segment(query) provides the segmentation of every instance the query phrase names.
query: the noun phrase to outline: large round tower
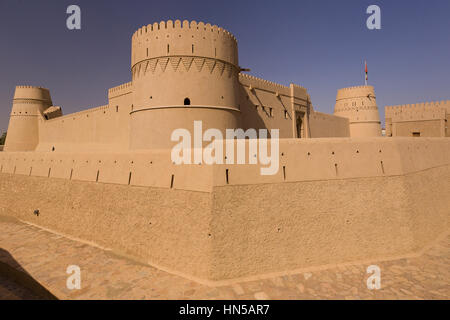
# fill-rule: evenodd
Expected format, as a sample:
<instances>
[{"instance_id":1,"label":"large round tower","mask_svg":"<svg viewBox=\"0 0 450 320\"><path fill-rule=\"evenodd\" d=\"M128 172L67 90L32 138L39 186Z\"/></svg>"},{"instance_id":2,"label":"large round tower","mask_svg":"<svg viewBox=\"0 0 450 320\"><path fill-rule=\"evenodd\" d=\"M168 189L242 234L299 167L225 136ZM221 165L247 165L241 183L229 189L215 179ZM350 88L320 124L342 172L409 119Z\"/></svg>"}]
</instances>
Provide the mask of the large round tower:
<instances>
[{"instance_id":1,"label":"large round tower","mask_svg":"<svg viewBox=\"0 0 450 320\"><path fill-rule=\"evenodd\" d=\"M350 137L372 137L381 136L381 123L378 108L376 102L376 98L373 86L357 86L338 90L336 99L336 103L334 111L334 115L347 118L349 119L350 127Z\"/></svg>"},{"instance_id":2,"label":"large round tower","mask_svg":"<svg viewBox=\"0 0 450 320\"><path fill-rule=\"evenodd\" d=\"M188 129L192 133L194 120L202 120L203 129L216 128L225 133L225 129L234 129L239 127L240 112L238 102L239 72L237 42L233 35L221 28L200 22L176 21L169 21L141 27L132 37L132 61L131 66L133 86L133 104L131 108L130 131L130 146L133 149L166 148L172 144L170 138L173 130L180 128Z\"/></svg>"},{"instance_id":3,"label":"large round tower","mask_svg":"<svg viewBox=\"0 0 450 320\"><path fill-rule=\"evenodd\" d=\"M15 91L5 145L5 151L34 151L39 141L39 122L42 118L42 114L46 109L52 105L50 94L48 89L39 87L25 86L17 86Z\"/></svg>"}]
</instances>

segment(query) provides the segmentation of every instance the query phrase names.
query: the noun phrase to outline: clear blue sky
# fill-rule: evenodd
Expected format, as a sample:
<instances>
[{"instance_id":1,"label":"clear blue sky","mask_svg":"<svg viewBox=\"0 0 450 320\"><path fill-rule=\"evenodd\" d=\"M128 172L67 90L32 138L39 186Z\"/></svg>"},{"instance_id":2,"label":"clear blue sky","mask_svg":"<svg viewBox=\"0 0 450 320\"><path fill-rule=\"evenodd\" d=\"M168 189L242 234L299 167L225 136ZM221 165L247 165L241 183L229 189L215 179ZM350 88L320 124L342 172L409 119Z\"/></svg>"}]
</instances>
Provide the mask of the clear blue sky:
<instances>
[{"instance_id":1,"label":"clear blue sky","mask_svg":"<svg viewBox=\"0 0 450 320\"><path fill-rule=\"evenodd\" d=\"M204 21L219 25L234 34L238 40L241 67L252 69L250 74L287 85L291 82L307 87L317 110L332 114L337 88L364 84L363 60L367 59L369 66L369 83L375 86L378 105L384 120L384 105L390 105L450 99L450 0L398 0L394 1L356 0L308 0L274 1L256 0L189 1L111 0L0 0L0 131L6 131L15 85L38 85L50 88L54 104L62 106L65 114L107 103L107 89L130 80L130 55L131 37L134 31L143 25L169 19ZM78 4L82 11L82 31L69 31L66 27L66 7L71 4ZM377 32L366 29L366 9L371 3L381 6L382 29Z\"/></svg>"}]
</instances>

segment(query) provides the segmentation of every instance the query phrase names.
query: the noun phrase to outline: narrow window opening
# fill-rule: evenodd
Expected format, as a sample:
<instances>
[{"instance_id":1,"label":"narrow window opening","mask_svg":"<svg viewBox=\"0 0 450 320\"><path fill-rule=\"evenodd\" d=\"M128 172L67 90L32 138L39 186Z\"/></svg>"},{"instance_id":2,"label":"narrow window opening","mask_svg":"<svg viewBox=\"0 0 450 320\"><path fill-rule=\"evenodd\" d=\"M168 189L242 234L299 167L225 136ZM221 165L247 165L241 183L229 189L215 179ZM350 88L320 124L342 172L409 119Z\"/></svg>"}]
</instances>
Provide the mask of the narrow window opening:
<instances>
[{"instance_id":1,"label":"narrow window opening","mask_svg":"<svg viewBox=\"0 0 450 320\"><path fill-rule=\"evenodd\" d=\"M132 184L131 183L132 173L131 171L129 172L128 185Z\"/></svg>"},{"instance_id":2,"label":"narrow window opening","mask_svg":"<svg viewBox=\"0 0 450 320\"><path fill-rule=\"evenodd\" d=\"M30 167L29 176L31 176L32 172L32 167Z\"/></svg>"},{"instance_id":3,"label":"narrow window opening","mask_svg":"<svg viewBox=\"0 0 450 320\"><path fill-rule=\"evenodd\" d=\"M229 169L226 169L226 184L229 184Z\"/></svg>"},{"instance_id":4,"label":"narrow window opening","mask_svg":"<svg viewBox=\"0 0 450 320\"><path fill-rule=\"evenodd\" d=\"M170 48L168 43L167 45L167 53L171 52L170 51Z\"/></svg>"},{"instance_id":5,"label":"narrow window opening","mask_svg":"<svg viewBox=\"0 0 450 320\"><path fill-rule=\"evenodd\" d=\"M48 179L50 177L51 173L51 168L49 168L48 173Z\"/></svg>"},{"instance_id":6,"label":"narrow window opening","mask_svg":"<svg viewBox=\"0 0 450 320\"><path fill-rule=\"evenodd\" d=\"M189 98L185 98L184 101L184 105L190 105L191 103Z\"/></svg>"},{"instance_id":7,"label":"narrow window opening","mask_svg":"<svg viewBox=\"0 0 450 320\"><path fill-rule=\"evenodd\" d=\"M385 174L384 165L382 160L380 163L381 165L382 173Z\"/></svg>"},{"instance_id":8,"label":"narrow window opening","mask_svg":"<svg viewBox=\"0 0 450 320\"><path fill-rule=\"evenodd\" d=\"M16 172L16 165L14 168L13 174L17 173Z\"/></svg>"},{"instance_id":9,"label":"narrow window opening","mask_svg":"<svg viewBox=\"0 0 450 320\"><path fill-rule=\"evenodd\" d=\"M149 49L147 47L146 52L147 58L149 54Z\"/></svg>"},{"instance_id":10,"label":"narrow window opening","mask_svg":"<svg viewBox=\"0 0 450 320\"><path fill-rule=\"evenodd\" d=\"M69 180L72 180L73 172L73 168L72 168L70 173L70 177Z\"/></svg>"},{"instance_id":11,"label":"narrow window opening","mask_svg":"<svg viewBox=\"0 0 450 320\"><path fill-rule=\"evenodd\" d=\"M338 166L335 162L335 171L337 177L338 174Z\"/></svg>"},{"instance_id":12,"label":"narrow window opening","mask_svg":"<svg viewBox=\"0 0 450 320\"><path fill-rule=\"evenodd\" d=\"M285 181L286 179L286 169L284 165L283 167L283 177Z\"/></svg>"},{"instance_id":13,"label":"narrow window opening","mask_svg":"<svg viewBox=\"0 0 450 320\"><path fill-rule=\"evenodd\" d=\"M194 44L192 44L192 53L194 53Z\"/></svg>"},{"instance_id":14,"label":"narrow window opening","mask_svg":"<svg viewBox=\"0 0 450 320\"><path fill-rule=\"evenodd\" d=\"M99 170L97 171L96 182L98 182L99 178Z\"/></svg>"},{"instance_id":15,"label":"narrow window opening","mask_svg":"<svg viewBox=\"0 0 450 320\"><path fill-rule=\"evenodd\" d=\"M288 119L288 114L287 110L284 110L284 115L285 119Z\"/></svg>"},{"instance_id":16,"label":"narrow window opening","mask_svg":"<svg viewBox=\"0 0 450 320\"><path fill-rule=\"evenodd\" d=\"M116 112L118 112L119 108L119 106L116 106Z\"/></svg>"},{"instance_id":17,"label":"narrow window opening","mask_svg":"<svg viewBox=\"0 0 450 320\"><path fill-rule=\"evenodd\" d=\"M174 174L172 174L171 177L171 182L170 187L172 190L174 183Z\"/></svg>"}]
</instances>

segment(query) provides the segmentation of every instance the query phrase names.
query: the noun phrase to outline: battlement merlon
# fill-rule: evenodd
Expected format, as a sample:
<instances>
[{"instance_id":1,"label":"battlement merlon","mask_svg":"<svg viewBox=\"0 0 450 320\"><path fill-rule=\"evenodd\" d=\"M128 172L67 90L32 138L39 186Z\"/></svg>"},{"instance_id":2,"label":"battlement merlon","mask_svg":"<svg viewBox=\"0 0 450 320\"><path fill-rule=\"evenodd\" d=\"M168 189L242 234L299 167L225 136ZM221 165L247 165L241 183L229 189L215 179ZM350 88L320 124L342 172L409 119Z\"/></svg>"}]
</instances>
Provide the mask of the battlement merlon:
<instances>
[{"instance_id":1,"label":"battlement merlon","mask_svg":"<svg viewBox=\"0 0 450 320\"><path fill-rule=\"evenodd\" d=\"M108 99L110 99L127 94L131 93L133 89L133 84L132 82L128 82L112 88L111 87L108 91Z\"/></svg>"},{"instance_id":2,"label":"battlement merlon","mask_svg":"<svg viewBox=\"0 0 450 320\"><path fill-rule=\"evenodd\" d=\"M391 105L385 106L385 110L394 110L409 109L413 108L434 107L439 107L450 108L450 100L440 100L442 101L423 102L412 104L395 105Z\"/></svg>"},{"instance_id":3,"label":"battlement merlon","mask_svg":"<svg viewBox=\"0 0 450 320\"><path fill-rule=\"evenodd\" d=\"M267 91L279 95L283 95L289 97L295 97L304 100L309 100L309 96L307 92L307 89L299 85L291 83L288 87L271 81L256 77L252 75L241 73L239 73L239 80L241 84L251 89L258 89Z\"/></svg>"}]
</instances>

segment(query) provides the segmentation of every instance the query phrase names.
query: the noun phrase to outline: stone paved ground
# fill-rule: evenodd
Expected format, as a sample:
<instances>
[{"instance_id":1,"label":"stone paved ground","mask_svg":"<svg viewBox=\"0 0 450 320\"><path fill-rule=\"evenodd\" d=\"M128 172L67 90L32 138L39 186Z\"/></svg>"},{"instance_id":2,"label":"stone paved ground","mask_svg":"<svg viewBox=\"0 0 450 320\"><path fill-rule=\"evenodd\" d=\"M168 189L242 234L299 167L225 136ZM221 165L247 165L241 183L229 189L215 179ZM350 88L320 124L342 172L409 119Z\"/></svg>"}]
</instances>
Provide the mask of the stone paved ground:
<instances>
[{"instance_id":1,"label":"stone paved ground","mask_svg":"<svg viewBox=\"0 0 450 320\"><path fill-rule=\"evenodd\" d=\"M52 233L24 223L0 220L0 250L8 254L0 254L0 262L16 263L60 299L450 299L450 235L443 238L420 256L381 262L370 262L381 267L381 290L368 290L366 283L368 276L366 269L369 264L360 264L334 267L329 269L304 272L298 274L281 276L217 287L209 287L115 255L108 251ZM81 290L70 291L66 287L67 274L65 269L70 265L77 265L81 267L82 277ZM14 298L13 285L5 279L0 278L0 299ZM24 292L16 294L16 298L33 298ZM27 289L15 287L18 291Z\"/></svg>"}]
</instances>

